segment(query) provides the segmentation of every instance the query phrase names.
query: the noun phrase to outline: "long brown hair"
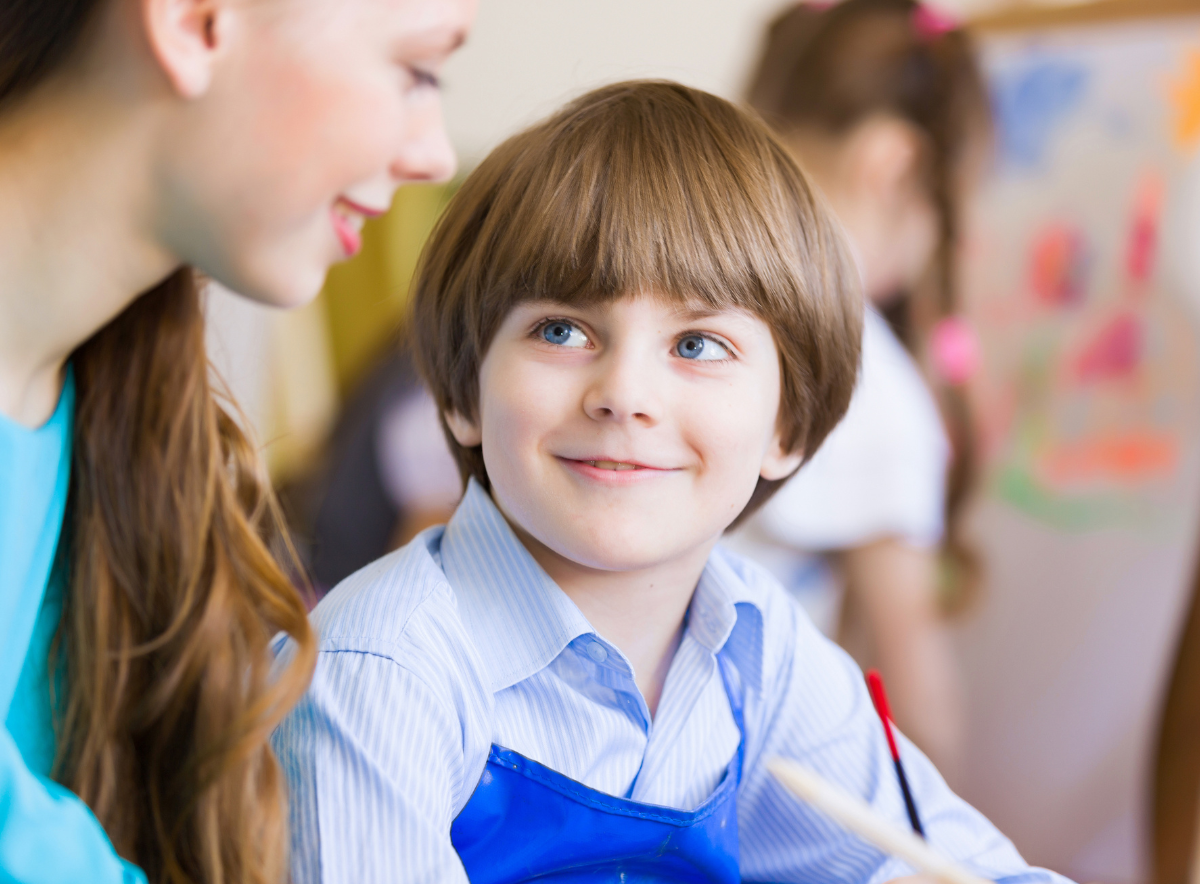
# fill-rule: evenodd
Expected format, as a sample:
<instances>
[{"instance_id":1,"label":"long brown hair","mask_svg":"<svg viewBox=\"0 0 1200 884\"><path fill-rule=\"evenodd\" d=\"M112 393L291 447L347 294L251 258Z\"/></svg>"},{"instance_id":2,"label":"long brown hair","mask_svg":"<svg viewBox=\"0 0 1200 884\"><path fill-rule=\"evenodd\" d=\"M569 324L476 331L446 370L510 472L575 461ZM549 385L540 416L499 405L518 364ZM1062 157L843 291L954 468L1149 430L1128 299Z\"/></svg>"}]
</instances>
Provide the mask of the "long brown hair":
<instances>
[{"instance_id":1,"label":"long brown hair","mask_svg":"<svg viewBox=\"0 0 1200 884\"><path fill-rule=\"evenodd\" d=\"M287 548L280 516L254 451L230 414L217 403L210 386L200 291L192 269L182 268L138 299L72 354L77 400L71 481L64 537L69 586L52 669L63 672L65 695L58 700L56 778L88 802L120 854L141 866L151 881L274 884L286 875L285 783L267 743L269 732L305 689L316 652L302 599L272 554ZM103 0L7 0L0 10L0 107L22 99L74 51ZM297 640L300 649L293 666L271 678L269 640L281 628Z\"/></svg>"},{"instance_id":2,"label":"long brown hair","mask_svg":"<svg viewBox=\"0 0 1200 884\"><path fill-rule=\"evenodd\" d=\"M902 341L921 362L927 333L938 320L957 314L960 309L956 262L960 232L959 190L969 150L990 131L990 102L969 35L913 0L844 0L836 4L800 3L787 8L769 25L765 45L748 93L748 102L785 136L808 130L839 136L873 114L890 114L910 123L923 135L927 151L923 162L925 185L939 216L940 236L929 280L916 291L900 293L882 312ZM947 479L945 557L948 573L943 599L950 610L962 609L978 584L978 556L962 536L961 515L978 471L976 436L966 390L935 375L932 382L949 432L953 455Z\"/></svg>"},{"instance_id":3,"label":"long brown hair","mask_svg":"<svg viewBox=\"0 0 1200 884\"><path fill-rule=\"evenodd\" d=\"M856 378L862 326L862 300L843 239L782 141L760 121L724 99L672 82L632 81L596 89L498 147L468 177L450 203L426 245L414 284L410 330L417 362L442 412L478 417L479 367L497 329L516 303L542 299L573 304L603 303L647 291L685 301L693 299L716 309L739 307L760 317L772 328L782 367L779 427L784 447L811 456L846 410ZM465 448L446 432L463 477L489 483L480 447ZM760 480L739 521L767 500L784 480Z\"/></svg>"}]
</instances>

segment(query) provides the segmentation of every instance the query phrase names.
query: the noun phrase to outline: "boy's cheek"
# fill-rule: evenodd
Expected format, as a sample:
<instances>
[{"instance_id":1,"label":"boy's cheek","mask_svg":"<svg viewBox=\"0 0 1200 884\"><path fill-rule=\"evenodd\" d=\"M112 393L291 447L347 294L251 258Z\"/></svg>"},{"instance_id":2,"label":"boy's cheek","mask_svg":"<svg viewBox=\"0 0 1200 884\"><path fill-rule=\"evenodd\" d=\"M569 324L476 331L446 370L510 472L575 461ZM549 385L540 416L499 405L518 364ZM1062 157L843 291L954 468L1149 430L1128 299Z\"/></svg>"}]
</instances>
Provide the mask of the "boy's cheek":
<instances>
[{"instance_id":1,"label":"boy's cheek","mask_svg":"<svg viewBox=\"0 0 1200 884\"><path fill-rule=\"evenodd\" d=\"M697 409L698 413L707 415L706 419L696 424L692 430L701 448L709 453L714 466L720 464L722 470L733 473L750 470L757 476L761 464L775 437L774 414L768 415L763 408L745 406L754 402L755 396L742 393L739 402L729 403L726 409Z\"/></svg>"},{"instance_id":2,"label":"boy's cheek","mask_svg":"<svg viewBox=\"0 0 1200 884\"><path fill-rule=\"evenodd\" d=\"M481 401L489 406L481 411L496 424L496 429L505 436L518 441L531 441L533 437L550 430L580 409L581 397L561 372L547 371L546 367L538 364L523 362L501 367L490 373L481 386Z\"/></svg>"}]
</instances>

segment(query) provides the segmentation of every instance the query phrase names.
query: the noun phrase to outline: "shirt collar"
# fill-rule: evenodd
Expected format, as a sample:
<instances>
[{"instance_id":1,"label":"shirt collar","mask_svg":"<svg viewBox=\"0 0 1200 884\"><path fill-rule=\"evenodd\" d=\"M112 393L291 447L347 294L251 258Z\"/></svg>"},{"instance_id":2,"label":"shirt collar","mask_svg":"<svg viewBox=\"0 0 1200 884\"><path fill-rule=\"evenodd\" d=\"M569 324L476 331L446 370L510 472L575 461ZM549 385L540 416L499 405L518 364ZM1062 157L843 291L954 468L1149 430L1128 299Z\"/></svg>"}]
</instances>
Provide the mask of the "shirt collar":
<instances>
[{"instance_id":1,"label":"shirt collar","mask_svg":"<svg viewBox=\"0 0 1200 884\"><path fill-rule=\"evenodd\" d=\"M447 526L441 542L442 567L457 599L460 617L471 634L491 679L493 693L513 685L543 669L577 636L595 632L590 623L526 550L484 489L472 478L462 501Z\"/></svg>"},{"instance_id":2,"label":"shirt collar","mask_svg":"<svg viewBox=\"0 0 1200 884\"><path fill-rule=\"evenodd\" d=\"M764 614L769 601L766 587L755 581L753 572L718 545L710 555L696 588L689 611L689 631L700 644L714 654L724 650L751 689L760 691L763 683L762 654Z\"/></svg>"},{"instance_id":3,"label":"shirt collar","mask_svg":"<svg viewBox=\"0 0 1200 884\"><path fill-rule=\"evenodd\" d=\"M441 566L456 595L460 617L470 633L491 680L491 690L495 693L530 677L551 663L575 638L596 632L584 615L531 556L481 485L471 478L467 491L445 530L440 547ZM688 633L713 655L727 647L735 664L752 685L761 686L762 613L767 602L764 588L744 578L727 553L718 547L708 559L689 607Z\"/></svg>"},{"instance_id":4,"label":"shirt collar","mask_svg":"<svg viewBox=\"0 0 1200 884\"><path fill-rule=\"evenodd\" d=\"M695 640L712 653L717 653L725 644L736 624L737 612L735 605L737 584L729 579L729 569L710 557L696 587L688 612L688 629Z\"/></svg>"}]
</instances>

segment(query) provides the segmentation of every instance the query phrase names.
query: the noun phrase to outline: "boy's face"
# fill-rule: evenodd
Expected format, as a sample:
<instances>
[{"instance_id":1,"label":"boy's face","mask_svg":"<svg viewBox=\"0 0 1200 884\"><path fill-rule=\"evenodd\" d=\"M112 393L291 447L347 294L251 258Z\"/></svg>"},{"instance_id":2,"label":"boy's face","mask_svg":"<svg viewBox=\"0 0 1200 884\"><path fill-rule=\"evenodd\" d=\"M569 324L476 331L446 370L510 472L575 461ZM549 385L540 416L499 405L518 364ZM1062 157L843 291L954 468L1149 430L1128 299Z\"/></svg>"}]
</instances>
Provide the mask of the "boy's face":
<instances>
[{"instance_id":1,"label":"boy's face","mask_svg":"<svg viewBox=\"0 0 1200 884\"><path fill-rule=\"evenodd\" d=\"M620 571L649 568L710 547L746 505L760 477L782 479L799 465L802 454L781 452L777 421L780 399L780 360L769 328L759 317L738 310L706 311L651 295L626 297L604 305L569 307L549 301L518 304L500 327L481 366L479 420L448 416L457 441L468 447L481 444L494 501L515 528L567 560L589 568Z\"/></svg>"}]
</instances>

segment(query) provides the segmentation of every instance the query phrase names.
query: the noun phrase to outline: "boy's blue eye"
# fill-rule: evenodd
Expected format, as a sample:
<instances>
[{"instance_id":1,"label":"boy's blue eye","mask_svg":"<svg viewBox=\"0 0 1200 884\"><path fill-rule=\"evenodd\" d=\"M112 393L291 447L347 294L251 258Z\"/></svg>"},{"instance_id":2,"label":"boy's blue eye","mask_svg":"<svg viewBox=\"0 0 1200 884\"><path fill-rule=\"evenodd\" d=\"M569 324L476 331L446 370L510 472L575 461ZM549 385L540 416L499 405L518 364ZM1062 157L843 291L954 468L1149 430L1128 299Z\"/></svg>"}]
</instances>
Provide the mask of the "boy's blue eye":
<instances>
[{"instance_id":1,"label":"boy's blue eye","mask_svg":"<svg viewBox=\"0 0 1200 884\"><path fill-rule=\"evenodd\" d=\"M676 353L683 358L700 361L719 361L728 358L730 354L727 348L716 340L700 335L693 334L683 337L676 346Z\"/></svg>"},{"instance_id":2,"label":"boy's blue eye","mask_svg":"<svg viewBox=\"0 0 1200 884\"><path fill-rule=\"evenodd\" d=\"M542 337L549 343L561 346L577 348L587 347L589 341L586 335L576 326L569 322L558 320L552 320L544 325L541 330Z\"/></svg>"}]
</instances>

